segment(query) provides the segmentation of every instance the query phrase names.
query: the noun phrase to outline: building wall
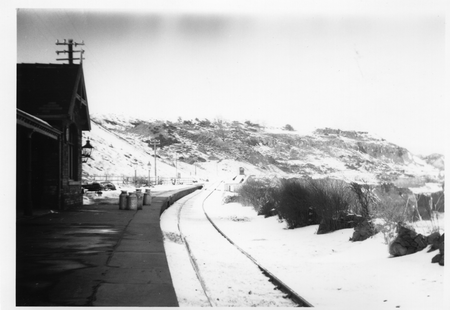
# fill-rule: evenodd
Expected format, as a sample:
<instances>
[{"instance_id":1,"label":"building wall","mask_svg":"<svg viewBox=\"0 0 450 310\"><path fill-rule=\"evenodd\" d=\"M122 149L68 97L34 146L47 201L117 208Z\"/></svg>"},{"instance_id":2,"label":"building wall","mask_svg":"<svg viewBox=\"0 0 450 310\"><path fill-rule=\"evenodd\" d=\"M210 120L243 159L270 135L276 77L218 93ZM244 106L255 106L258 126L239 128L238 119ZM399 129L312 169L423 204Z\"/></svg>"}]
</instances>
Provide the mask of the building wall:
<instances>
[{"instance_id":1,"label":"building wall","mask_svg":"<svg viewBox=\"0 0 450 310\"><path fill-rule=\"evenodd\" d=\"M82 66L70 66L50 64L17 64L18 73L17 82L17 106L20 110L37 117L62 133L56 143L45 141L41 144L36 143L37 152L29 152L28 144L24 144L25 148L20 148L34 155L32 166L34 174L30 178L29 165L23 168L18 162L17 171L21 179L17 181L18 186L27 183L27 192L33 192L21 201L22 205L32 205L25 200L32 198L37 205L46 207L50 205L55 205L65 209L81 205L83 200L81 186L82 167L81 162L81 129L90 130L89 115ZM73 148L75 152L69 152L69 147L66 140L65 131L67 126L76 124L77 141ZM69 153L76 153L74 165L70 165L70 158ZM76 167L74 177L70 172L70 167ZM22 152L19 156L26 158L26 153ZM27 141L26 136L22 136L22 140ZM30 188L30 179L34 185ZM68 102L67 98L74 98Z\"/></svg>"},{"instance_id":2,"label":"building wall","mask_svg":"<svg viewBox=\"0 0 450 310\"><path fill-rule=\"evenodd\" d=\"M62 204L64 209L81 206L83 201L82 191L81 184L81 172L82 168L81 163L81 131L77 129L77 134L78 138L76 143L77 159L76 163L78 167L77 176L73 179L69 177L70 166L69 157L69 145L66 137L63 138L62 147ZM65 123L63 128L63 135L65 135L65 129L69 126L69 123Z\"/></svg>"},{"instance_id":3,"label":"building wall","mask_svg":"<svg viewBox=\"0 0 450 310\"><path fill-rule=\"evenodd\" d=\"M60 204L59 193L59 167L58 163L59 141L34 132L27 128L21 126L17 126L17 153L16 158L17 162L16 167L16 210L20 213L27 211L32 213L32 210L45 209L59 209ZM29 204L33 208L28 208Z\"/></svg>"},{"instance_id":4,"label":"building wall","mask_svg":"<svg viewBox=\"0 0 450 310\"><path fill-rule=\"evenodd\" d=\"M35 140L38 144L42 146L42 150L40 153L40 159L37 165L39 165L43 168L40 181L42 184L42 194L40 204L45 209L60 209L59 182L59 175L60 171L59 166L59 147L60 141L50 139L41 136Z\"/></svg>"},{"instance_id":5,"label":"building wall","mask_svg":"<svg viewBox=\"0 0 450 310\"><path fill-rule=\"evenodd\" d=\"M242 184L236 183L224 183L224 191L235 192L239 191L239 190L242 186Z\"/></svg>"},{"instance_id":6,"label":"building wall","mask_svg":"<svg viewBox=\"0 0 450 310\"><path fill-rule=\"evenodd\" d=\"M78 207L82 205L83 199L82 194L81 187L78 183L76 184L71 184L70 181L68 185L63 187L63 203L64 209L67 209L73 207Z\"/></svg>"},{"instance_id":7,"label":"building wall","mask_svg":"<svg viewBox=\"0 0 450 310\"><path fill-rule=\"evenodd\" d=\"M17 126L16 142L16 207L17 213L24 213L27 207L28 201L31 197L30 193L28 193L28 183L29 179L28 174L29 151L28 150L28 135L31 130L20 127L22 126Z\"/></svg>"}]
</instances>

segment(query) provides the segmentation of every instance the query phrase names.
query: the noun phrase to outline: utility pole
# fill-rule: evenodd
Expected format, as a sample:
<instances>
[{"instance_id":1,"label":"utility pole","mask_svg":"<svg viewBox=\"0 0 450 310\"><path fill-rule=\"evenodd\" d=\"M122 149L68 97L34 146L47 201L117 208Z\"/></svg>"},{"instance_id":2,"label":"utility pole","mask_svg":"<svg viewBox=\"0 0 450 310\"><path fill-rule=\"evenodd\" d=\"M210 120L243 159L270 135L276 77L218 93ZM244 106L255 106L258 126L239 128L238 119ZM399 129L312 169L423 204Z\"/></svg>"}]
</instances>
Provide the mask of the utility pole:
<instances>
[{"instance_id":1,"label":"utility pole","mask_svg":"<svg viewBox=\"0 0 450 310\"><path fill-rule=\"evenodd\" d=\"M148 185L150 188L151 184L151 176L150 178L151 172L151 163L149 160L148 167Z\"/></svg>"},{"instance_id":2,"label":"utility pole","mask_svg":"<svg viewBox=\"0 0 450 310\"><path fill-rule=\"evenodd\" d=\"M160 145L160 141L156 139L152 139L151 138L150 143L153 144L154 148L154 158L155 174L155 186L157 183L157 174L156 157L156 145Z\"/></svg>"},{"instance_id":3,"label":"utility pole","mask_svg":"<svg viewBox=\"0 0 450 310\"><path fill-rule=\"evenodd\" d=\"M80 60L80 63L82 63L84 51L83 49L78 50L74 50L73 47L77 47L79 45L84 45L84 40L80 43L74 42L72 38L67 40L67 42L65 38L63 42L59 42L59 40L56 41L56 45L66 45L68 46L68 50L58 51L56 51L57 56L61 53L68 53L68 58L64 58L56 59L57 60L68 60L70 65L73 64L73 60ZM73 53L80 53L80 58L73 58Z\"/></svg>"}]
</instances>

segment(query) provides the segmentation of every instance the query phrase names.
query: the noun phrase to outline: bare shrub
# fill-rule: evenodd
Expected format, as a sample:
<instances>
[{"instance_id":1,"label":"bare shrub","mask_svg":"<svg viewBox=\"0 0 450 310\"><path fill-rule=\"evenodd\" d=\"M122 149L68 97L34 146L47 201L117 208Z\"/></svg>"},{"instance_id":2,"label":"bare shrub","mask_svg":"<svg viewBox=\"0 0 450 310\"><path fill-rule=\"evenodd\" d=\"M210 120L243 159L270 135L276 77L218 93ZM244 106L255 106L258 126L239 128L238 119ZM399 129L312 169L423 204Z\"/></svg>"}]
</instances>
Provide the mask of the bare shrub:
<instances>
[{"instance_id":1,"label":"bare shrub","mask_svg":"<svg viewBox=\"0 0 450 310\"><path fill-rule=\"evenodd\" d=\"M348 214L351 207L354 203L354 198L348 186L348 184L343 181L331 179L320 179L318 180L310 180L308 184L310 191L310 203L319 215L324 219L337 219L343 215Z\"/></svg>"},{"instance_id":2,"label":"bare shrub","mask_svg":"<svg viewBox=\"0 0 450 310\"><path fill-rule=\"evenodd\" d=\"M283 128L285 130L290 131L294 131L295 129L290 124L286 124Z\"/></svg>"},{"instance_id":3,"label":"bare shrub","mask_svg":"<svg viewBox=\"0 0 450 310\"><path fill-rule=\"evenodd\" d=\"M350 185L358 203L358 212L364 217L365 221L364 225L368 228L370 233L365 237L372 235L378 232L382 232L386 245L395 237L395 228L399 222L404 222L406 217L406 209L409 204L404 205L397 200L393 199L390 195L379 197L374 193L374 188L366 184L362 185L354 182ZM352 240L356 242L360 240Z\"/></svg>"},{"instance_id":4,"label":"bare shrub","mask_svg":"<svg viewBox=\"0 0 450 310\"><path fill-rule=\"evenodd\" d=\"M356 197L356 201L358 202L358 206L356 211L367 220L371 219L371 214L370 210L371 206L377 202L377 199L375 195L369 185L365 184L362 185L354 182L350 184L351 191L352 190Z\"/></svg>"},{"instance_id":5,"label":"bare shrub","mask_svg":"<svg viewBox=\"0 0 450 310\"><path fill-rule=\"evenodd\" d=\"M305 179L303 180L288 180L283 182L279 192L278 205L278 213L281 218L285 220L289 229L311 225L318 224L324 221L329 227L328 231L339 229L339 225L332 224L339 221L351 212L355 203L355 198L345 182L339 180L327 179L321 179L317 180L311 179Z\"/></svg>"},{"instance_id":6,"label":"bare shrub","mask_svg":"<svg viewBox=\"0 0 450 310\"><path fill-rule=\"evenodd\" d=\"M319 224L320 220L317 215L310 202L310 196L311 192L306 180L283 180L279 192L278 210L279 217L285 220L289 229L315 224Z\"/></svg>"},{"instance_id":7,"label":"bare shrub","mask_svg":"<svg viewBox=\"0 0 450 310\"><path fill-rule=\"evenodd\" d=\"M407 222L407 211L408 205L403 204L395 201L390 197L381 197L379 201L371 206L371 212L373 217L380 218L384 220L389 223Z\"/></svg>"},{"instance_id":8,"label":"bare shrub","mask_svg":"<svg viewBox=\"0 0 450 310\"><path fill-rule=\"evenodd\" d=\"M280 203L280 191L278 187L274 187L268 186L267 189L266 194L266 198L262 203L261 207L258 213L258 215L263 215L266 217L275 216L273 215L278 215L278 207Z\"/></svg>"},{"instance_id":9,"label":"bare shrub","mask_svg":"<svg viewBox=\"0 0 450 310\"><path fill-rule=\"evenodd\" d=\"M274 205L272 194L273 190L268 182L263 180L259 180L249 179L239 188L237 192L239 196L239 201L244 205L248 205L253 207L259 214L263 215L262 211L268 210L268 205Z\"/></svg>"},{"instance_id":10,"label":"bare shrub","mask_svg":"<svg viewBox=\"0 0 450 310\"><path fill-rule=\"evenodd\" d=\"M236 202L239 202L239 196L237 195L225 195L222 200L224 205L225 204Z\"/></svg>"},{"instance_id":11,"label":"bare shrub","mask_svg":"<svg viewBox=\"0 0 450 310\"><path fill-rule=\"evenodd\" d=\"M387 246L389 244L395 239L396 235L396 231L397 223L393 222L388 222L382 219L375 219L373 222L374 229L378 232L382 233L384 238L384 242Z\"/></svg>"}]
</instances>

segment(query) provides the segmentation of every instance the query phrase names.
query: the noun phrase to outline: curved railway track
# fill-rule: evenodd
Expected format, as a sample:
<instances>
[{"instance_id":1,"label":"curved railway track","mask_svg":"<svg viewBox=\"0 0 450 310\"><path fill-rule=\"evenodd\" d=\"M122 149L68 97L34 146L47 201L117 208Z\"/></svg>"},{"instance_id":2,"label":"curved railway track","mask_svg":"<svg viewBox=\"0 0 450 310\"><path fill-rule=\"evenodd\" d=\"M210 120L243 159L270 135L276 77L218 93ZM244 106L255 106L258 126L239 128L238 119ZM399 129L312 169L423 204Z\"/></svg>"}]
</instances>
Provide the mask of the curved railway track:
<instances>
[{"instance_id":1,"label":"curved railway track","mask_svg":"<svg viewBox=\"0 0 450 310\"><path fill-rule=\"evenodd\" d=\"M220 236L226 239L230 245L231 245L237 250L262 272L274 286L273 290L277 289L285 294L284 298L288 298L296 305L302 307L312 307L312 305L293 290L269 270L263 266L254 258L237 245L218 227L207 213L205 209L205 203L208 199L217 189L222 183L219 183L203 191L197 191L190 196L187 200L184 200L178 210L177 219L177 225L179 233L186 247L192 265L210 306L220 306L212 295L209 289L204 276L202 273L195 257L195 251L190 244L191 243L183 232L181 222L182 218L181 213L186 204L199 195L203 195L200 201L194 201L198 205L201 201L201 209L208 222Z\"/></svg>"}]
</instances>

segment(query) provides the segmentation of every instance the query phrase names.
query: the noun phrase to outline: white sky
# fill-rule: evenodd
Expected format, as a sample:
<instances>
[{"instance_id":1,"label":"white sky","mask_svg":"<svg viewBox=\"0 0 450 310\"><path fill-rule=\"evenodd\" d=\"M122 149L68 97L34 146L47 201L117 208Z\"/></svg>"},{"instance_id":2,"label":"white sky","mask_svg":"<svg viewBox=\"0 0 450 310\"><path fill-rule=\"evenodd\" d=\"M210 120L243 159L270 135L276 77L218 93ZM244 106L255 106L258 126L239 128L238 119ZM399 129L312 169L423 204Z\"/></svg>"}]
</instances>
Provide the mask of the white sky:
<instances>
[{"instance_id":1,"label":"white sky","mask_svg":"<svg viewBox=\"0 0 450 310\"><path fill-rule=\"evenodd\" d=\"M282 126L288 124L301 131L324 127L367 131L375 133L416 153L444 152L445 130L445 6L443 1L318 1L226 1L190 2L188 6L182 2L152 2L146 6L131 6L125 2L112 2L111 9L97 9L103 6L81 2L66 9L60 2L50 3L39 9L27 9L30 3L23 2L17 16L17 62L57 63L55 40L72 39L85 42L84 70L91 113L108 112L144 117L166 119L223 118L229 120L249 120L266 125Z\"/></svg>"}]
</instances>

